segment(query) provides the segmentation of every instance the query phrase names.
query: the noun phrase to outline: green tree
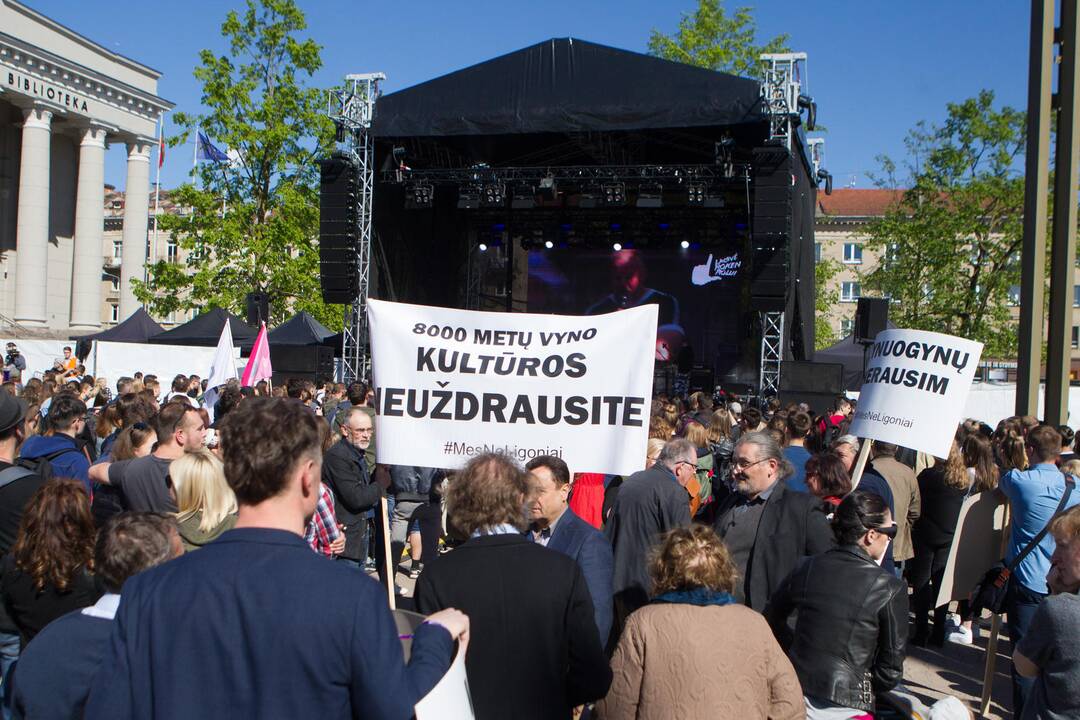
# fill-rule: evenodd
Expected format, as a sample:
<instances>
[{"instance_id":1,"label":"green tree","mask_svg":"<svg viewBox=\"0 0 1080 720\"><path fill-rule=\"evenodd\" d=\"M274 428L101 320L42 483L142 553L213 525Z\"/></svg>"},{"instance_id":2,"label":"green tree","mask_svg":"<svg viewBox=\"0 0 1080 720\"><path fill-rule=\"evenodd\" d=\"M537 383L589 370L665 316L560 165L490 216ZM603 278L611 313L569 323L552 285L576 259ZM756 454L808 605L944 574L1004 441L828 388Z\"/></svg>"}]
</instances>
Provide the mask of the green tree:
<instances>
[{"instance_id":1,"label":"green tree","mask_svg":"<svg viewBox=\"0 0 1080 720\"><path fill-rule=\"evenodd\" d=\"M841 264L834 259L824 257L815 264L815 349L824 349L834 344L840 339L834 331L831 323L832 317L832 310L837 306L839 299L839 293L832 281L841 269Z\"/></svg>"},{"instance_id":2,"label":"green tree","mask_svg":"<svg viewBox=\"0 0 1080 720\"><path fill-rule=\"evenodd\" d=\"M241 313L247 292L262 291L269 295L272 320L277 321L304 309L335 330L343 325L343 307L323 305L319 290L317 160L333 143L333 125L324 114L324 92L304 84L321 66L320 45L297 36L307 27L304 15L292 0L248 0L244 12L229 11L220 30L229 43L229 53L219 56L204 49L193 75L201 82L204 113L177 112L172 120L183 130L168 140L170 147L184 145L199 129L231 152L229 163L200 162L196 184L185 184L170 193L172 200L186 212L161 217L160 224L188 253L184 264L159 261L150 268L148 282L134 281L136 295L157 314L216 306Z\"/></svg>"},{"instance_id":3,"label":"green tree","mask_svg":"<svg viewBox=\"0 0 1080 720\"><path fill-rule=\"evenodd\" d=\"M696 11L682 14L677 33L668 36L653 28L647 48L652 55L670 60L746 77L759 77L759 56L763 53L789 52L788 34L781 34L762 45L756 44L756 26L751 7L739 6L730 14L724 9L721 0L699 0Z\"/></svg>"},{"instance_id":4,"label":"green tree","mask_svg":"<svg viewBox=\"0 0 1080 720\"><path fill-rule=\"evenodd\" d=\"M878 252L881 262L862 277L865 288L892 299L891 318L897 326L945 332L985 343L984 357L1013 357L1016 351L1016 326L1009 309L1008 287L1019 283L1019 253L1022 244L1023 180L1017 163L1025 148L1025 113L1009 107L994 108L994 93L982 90L977 97L947 105L947 118L939 127L919 123L906 139L908 187L898 204L870 226L867 247ZM877 184L897 188L897 164L888 157L880 157L883 173Z\"/></svg>"}]
</instances>

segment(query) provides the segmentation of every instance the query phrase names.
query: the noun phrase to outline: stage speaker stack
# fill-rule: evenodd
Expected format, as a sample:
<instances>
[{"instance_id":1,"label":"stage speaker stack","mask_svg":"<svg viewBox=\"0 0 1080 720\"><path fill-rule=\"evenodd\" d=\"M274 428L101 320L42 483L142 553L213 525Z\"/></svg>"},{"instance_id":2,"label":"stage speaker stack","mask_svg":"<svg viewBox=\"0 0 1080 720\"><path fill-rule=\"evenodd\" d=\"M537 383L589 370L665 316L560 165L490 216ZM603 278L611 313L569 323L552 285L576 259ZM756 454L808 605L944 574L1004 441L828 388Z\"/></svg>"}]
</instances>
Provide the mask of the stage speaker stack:
<instances>
[{"instance_id":1,"label":"stage speaker stack","mask_svg":"<svg viewBox=\"0 0 1080 720\"><path fill-rule=\"evenodd\" d=\"M752 250L751 261L751 298L753 308L758 311L782 311L786 308L790 271L789 252L792 230L792 161L790 152L784 146L767 146L753 149L753 175L754 187L751 235Z\"/></svg>"},{"instance_id":2,"label":"stage speaker stack","mask_svg":"<svg viewBox=\"0 0 1080 720\"><path fill-rule=\"evenodd\" d=\"M784 405L791 403L806 403L814 412L821 414L830 409L837 395L843 392L843 365L838 363L822 363L803 361L782 361L780 375L779 401Z\"/></svg>"},{"instance_id":3,"label":"stage speaker stack","mask_svg":"<svg viewBox=\"0 0 1080 720\"><path fill-rule=\"evenodd\" d=\"M889 300L882 298L873 298L863 297L858 299L855 320L854 341L860 344L872 344L878 333L887 329Z\"/></svg>"},{"instance_id":4,"label":"stage speaker stack","mask_svg":"<svg viewBox=\"0 0 1080 720\"><path fill-rule=\"evenodd\" d=\"M251 292L246 295L246 321L248 325L258 328L261 322L265 321L269 322L269 297L267 293L257 292Z\"/></svg>"},{"instance_id":5,"label":"stage speaker stack","mask_svg":"<svg viewBox=\"0 0 1080 720\"><path fill-rule=\"evenodd\" d=\"M354 161L347 155L335 152L330 158L321 161L320 196L320 276L323 301L327 303L346 304L356 299L359 289L359 281L356 257L359 240L357 210L359 187L358 169Z\"/></svg>"},{"instance_id":6,"label":"stage speaker stack","mask_svg":"<svg viewBox=\"0 0 1080 720\"><path fill-rule=\"evenodd\" d=\"M306 346L271 345L270 349L273 372L273 380L275 384L283 382L290 378L297 378L315 381L322 380L332 380L334 373L334 348L319 345Z\"/></svg>"}]
</instances>

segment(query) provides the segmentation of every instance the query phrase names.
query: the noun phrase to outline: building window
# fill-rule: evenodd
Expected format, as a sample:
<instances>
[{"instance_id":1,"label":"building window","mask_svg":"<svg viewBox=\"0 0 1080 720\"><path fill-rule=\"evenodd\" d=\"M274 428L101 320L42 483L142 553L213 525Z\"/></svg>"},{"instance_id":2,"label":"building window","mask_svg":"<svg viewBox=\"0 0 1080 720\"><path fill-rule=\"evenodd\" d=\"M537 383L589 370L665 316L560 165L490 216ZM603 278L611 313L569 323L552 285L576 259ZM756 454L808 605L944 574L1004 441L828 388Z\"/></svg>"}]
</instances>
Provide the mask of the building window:
<instances>
[{"instance_id":1,"label":"building window","mask_svg":"<svg viewBox=\"0 0 1080 720\"><path fill-rule=\"evenodd\" d=\"M168 239L166 248L167 256L167 261L171 263L176 263L178 256L178 245L176 241L172 239Z\"/></svg>"},{"instance_id":2,"label":"building window","mask_svg":"<svg viewBox=\"0 0 1080 720\"><path fill-rule=\"evenodd\" d=\"M854 330L854 319L850 318L842 318L840 324L840 337L843 338L850 336Z\"/></svg>"},{"instance_id":3,"label":"building window","mask_svg":"<svg viewBox=\"0 0 1080 720\"><path fill-rule=\"evenodd\" d=\"M822 243L815 243L815 263L821 263Z\"/></svg>"},{"instance_id":4,"label":"building window","mask_svg":"<svg viewBox=\"0 0 1080 720\"><path fill-rule=\"evenodd\" d=\"M845 243L843 247L843 262L846 264L862 264L862 248L861 244L855 243Z\"/></svg>"},{"instance_id":5,"label":"building window","mask_svg":"<svg viewBox=\"0 0 1080 720\"><path fill-rule=\"evenodd\" d=\"M1074 285L1074 290L1073 307L1080 307L1080 285Z\"/></svg>"},{"instance_id":6,"label":"building window","mask_svg":"<svg viewBox=\"0 0 1080 720\"><path fill-rule=\"evenodd\" d=\"M1020 303L1020 285L1010 285L1007 292L1008 296L1008 304L1012 306L1018 306ZM1075 298L1074 303L1075 305Z\"/></svg>"},{"instance_id":7,"label":"building window","mask_svg":"<svg viewBox=\"0 0 1080 720\"><path fill-rule=\"evenodd\" d=\"M177 314L175 310L168 313L164 323L171 324L175 324L177 321Z\"/></svg>"},{"instance_id":8,"label":"building window","mask_svg":"<svg viewBox=\"0 0 1080 720\"><path fill-rule=\"evenodd\" d=\"M109 303L110 311L110 321L114 323L119 322L119 305L115 303Z\"/></svg>"},{"instance_id":9,"label":"building window","mask_svg":"<svg viewBox=\"0 0 1080 720\"><path fill-rule=\"evenodd\" d=\"M1072 326L1071 333L1071 347L1076 350L1080 345L1080 326Z\"/></svg>"},{"instance_id":10,"label":"building window","mask_svg":"<svg viewBox=\"0 0 1080 720\"><path fill-rule=\"evenodd\" d=\"M841 283L841 294L840 298L841 302L856 302L861 295L861 285L859 282L845 281Z\"/></svg>"},{"instance_id":11,"label":"building window","mask_svg":"<svg viewBox=\"0 0 1080 720\"><path fill-rule=\"evenodd\" d=\"M123 245L122 240L113 241L113 258L117 259L121 258L122 254Z\"/></svg>"}]
</instances>

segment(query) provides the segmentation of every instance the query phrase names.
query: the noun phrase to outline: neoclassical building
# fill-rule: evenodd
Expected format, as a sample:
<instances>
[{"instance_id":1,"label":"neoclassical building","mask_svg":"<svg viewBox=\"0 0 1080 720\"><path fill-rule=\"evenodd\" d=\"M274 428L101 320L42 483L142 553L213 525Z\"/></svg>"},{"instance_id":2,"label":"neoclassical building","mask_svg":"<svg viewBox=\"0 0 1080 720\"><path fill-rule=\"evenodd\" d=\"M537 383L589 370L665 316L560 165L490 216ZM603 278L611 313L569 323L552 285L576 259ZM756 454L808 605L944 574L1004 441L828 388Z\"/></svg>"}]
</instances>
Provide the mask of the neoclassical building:
<instances>
[{"instance_id":1,"label":"neoclassical building","mask_svg":"<svg viewBox=\"0 0 1080 720\"><path fill-rule=\"evenodd\" d=\"M116 312L124 319L138 307L129 280L142 277L148 250L148 223L150 212L150 165L159 117L173 105L157 95L158 71L108 50L14 0L0 0L0 273L0 324L60 331L87 331L101 328L108 284L102 280L110 269L117 271ZM119 263L103 257L106 224L105 151L113 143L126 147L127 159Z\"/></svg>"}]
</instances>

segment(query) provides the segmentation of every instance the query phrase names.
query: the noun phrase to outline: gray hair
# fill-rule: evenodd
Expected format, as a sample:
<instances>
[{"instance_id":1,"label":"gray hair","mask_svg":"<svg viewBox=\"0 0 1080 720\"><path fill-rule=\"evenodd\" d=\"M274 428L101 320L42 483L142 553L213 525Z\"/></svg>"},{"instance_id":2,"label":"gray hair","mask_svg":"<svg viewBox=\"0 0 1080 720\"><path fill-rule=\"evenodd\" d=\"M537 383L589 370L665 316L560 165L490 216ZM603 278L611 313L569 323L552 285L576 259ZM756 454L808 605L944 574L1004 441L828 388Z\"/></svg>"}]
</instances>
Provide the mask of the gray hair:
<instances>
[{"instance_id":1,"label":"gray hair","mask_svg":"<svg viewBox=\"0 0 1080 720\"><path fill-rule=\"evenodd\" d=\"M736 444L736 449L742 445L753 445L757 447L760 456L759 460L766 460L771 459L776 461L778 466L778 477L783 481L795 474L795 469L791 462L785 458L779 445L768 431L760 431L741 434Z\"/></svg>"},{"instance_id":2,"label":"gray hair","mask_svg":"<svg viewBox=\"0 0 1080 720\"><path fill-rule=\"evenodd\" d=\"M860 442L857 436L850 434L846 434L837 438L833 443L833 447L840 445L851 445L854 451L857 452L860 450Z\"/></svg>"},{"instance_id":3,"label":"gray hair","mask_svg":"<svg viewBox=\"0 0 1080 720\"><path fill-rule=\"evenodd\" d=\"M672 470L678 462L688 462L696 465L697 461L697 449L690 441L684 438L675 438L665 444L655 462Z\"/></svg>"}]
</instances>

